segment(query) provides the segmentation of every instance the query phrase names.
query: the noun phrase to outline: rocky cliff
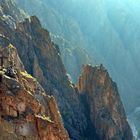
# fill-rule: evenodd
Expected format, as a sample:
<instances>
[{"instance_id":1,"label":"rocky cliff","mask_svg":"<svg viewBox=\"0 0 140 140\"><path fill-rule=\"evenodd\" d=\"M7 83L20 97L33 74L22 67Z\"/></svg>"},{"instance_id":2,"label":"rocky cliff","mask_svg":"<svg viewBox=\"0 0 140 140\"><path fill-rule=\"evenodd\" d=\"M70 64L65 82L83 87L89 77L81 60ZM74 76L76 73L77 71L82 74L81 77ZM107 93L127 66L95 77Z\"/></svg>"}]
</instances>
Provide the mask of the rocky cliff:
<instances>
[{"instance_id":1,"label":"rocky cliff","mask_svg":"<svg viewBox=\"0 0 140 140\"><path fill-rule=\"evenodd\" d=\"M57 2L48 0L35 0L37 1L31 0L25 0L23 1L19 0L15 0L19 7L20 7L26 11L29 15L36 15L40 20L44 28L48 29L51 34L51 39L58 45L59 45L63 62L67 71L71 76L73 81L76 82L80 72L80 69L83 63L84 64L91 63L91 60L87 51L86 52L83 46L86 46L84 35L81 30L77 21L70 17L64 16L64 12L62 13L56 8L52 6L54 2L54 5L58 5ZM62 6L61 8L66 5L59 4ZM94 63L93 61L92 65Z\"/></svg>"},{"instance_id":2,"label":"rocky cliff","mask_svg":"<svg viewBox=\"0 0 140 140\"><path fill-rule=\"evenodd\" d=\"M103 86L97 83L96 91L101 88L100 94L96 96L92 95L92 87L96 86L96 82L105 80L102 77L102 72L95 75L96 79L95 84L92 78L93 72L92 70L88 72L86 76L88 81L84 80L80 80L78 88L71 82L61 59L61 54L58 45L52 42L48 31L41 26L39 19L35 16L32 16L18 23L17 24L17 20L12 21L16 28L12 28L6 20L1 19L0 22L1 46L9 46L9 44L13 44L17 49L19 56L15 55L11 58L16 58L15 64L17 68L24 72L19 72L15 75L13 80L18 84L20 89L16 90L16 95L12 96L12 102L17 105L15 106L12 104L7 104L2 100L1 105L6 104L8 107L8 111L3 107L5 110L2 116L2 122L9 121L9 117L10 117L10 121L14 127L11 132L15 132L15 126L14 121L16 120L20 121L23 119L23 124L27 123L27 125L23 126L19 133L26 138L23 134L28 134L27 130L33 132L33 136L32 139L40 137L49 140L62 140L60 139L66 140L68 139L68 135L64 128L65 127L69 134L71 140L103 140L105 137L105 140L113 140L113 138L117 140L132 140L131 131L126 121L126 117L119 96L113 95L119 93L115 92L112 87L113 82L109 78L106 82L107 86ZM102 121L100 117L99 118L95 115L102 113L103 106L109 110L104 116L111 119L110 123ZM91 91L85 95L89 98L90 103L83 99L84 89ZM24 111L19 112L18 108L18 104L19 99L24 105L22 104ZM1 82L3 87L2 89L6 89L7 87L3 81L3 77L7 77L2 71L2 75ZM113 112L110 117L111 106L110 105L114 106L117 112ZM39 83L43 86L44 91L41 87L32 77L33 76L38 79ZM2 97L8 97L3 90L1 90ZM111 91L108 93L112 95L107 98L105 95L108 94L106 88ZM39 120L36 125L34 125L35 119ZM116 104L119 104L120 110L116 108ZM28 122L28 111L31 117ZM62 117L62 121L58 112L58 108ZM23 64L18 61L20 56ZM25 72L24 67L31 76L29 75ZM9 105L13 110L9 112ZM94 118L98 118L97 122L95 122ZM35 134L34 128L38 128ZM100 131L100 127L103 131L103 135ZM89 87L90 88L86 88L83 83ZM58 107L54 101L55 97ZM116 98L115 106L113 103L115 99ZM98 103L101 98L101 105ZM29 107L31 108L27 108L27 113L25 106ZM30 122L34 126L32 127L30 126ZM11 50L14 47L10 45ZM45 93L44 89L46 91L46 95L41 93ZM16 115L14 116L8 116L12 114ZM6 37L6 41L2 39ZM94 109L99 107L99 109L97 110ZM96 104L92 105L95 101ZM115 121L118 119L117 123ZM63 120L64 126L62 124ZM16 135L18 133L13 133ZM107 130L107 133L104 131ZM50 95L51 97L47 96ZM5 126L6 124L2 125Z\"/></svg>"},{"instance_id":3,"label":"rocky cliff","mask_svg":"<svg viewBox=\"0 0 140 140\"><path fill-rule=\"evenodd\" d=\"M132 133L127 121L125 113L118 91L116 84L112 80L109 75L107 71L102 65L100 66L93 67L89 65L85 65L84 67L83 65L82 73L79 79L78 86L78 88L80 92L82 100L85 103L86 107L86 111L88 108L88 112L85 113L89 113L90 119L95 128L97 133L102 140L132 140L133 138Z\"/></svg>"},{"instance_id":4,"label":"rocky cliff","mask_svg":"<svg viewBox=\"0 0 140 140\"><path fill-rule=\"evenodd\" d=\"M12 36L9 37L15 46L16 46L20 56L27 71L37 78L46 91L50 94L48 95L53 95L56 99L62 115L62 117L64 121L65 126L69 132L71 138L78 139L82 139L82 137L87 126L87 120L82 111L83 107L82 103L80 102L78 92L75 87L71 82L66 72L65 68L61 59L60 52L58 46L53 43L50 38L49 33L49 32L42 27L40 23L40 22L36 16L32 16L32 17L25 19L25 21L18 23L14 32L14 37ZM78 121L83 119L83 122Z\"/></svg>"},{"instance_id":5,"label":"rocky cliff","mask_svg":"<svg viewBox=\"0 0 140 140\"><path fill-rule=\"evenodd\" d=\"M16 47L20 57L28 73L29 73L38 79L39 82L44 88L47 93L54 96L58 104L58 106L62 115L62 119L64 120L64 124L68 131L69 131L70 137L77 140L82 138L85 134L84 133L87 127L87 120L82 110L83 110L83 106L79 99L78 91L76 90L75 86L71 83L64 67L63 63L61 59L60 52L58 46L53 43L50 38L49 33L48 31L41 26L40 22L36 16L33 16L29 18L26 18L23 22L17 23L15 29L11 28L10 27L8 23L3 20L1 20L0 28L0 32L2 36L6 36L10 43L14 45ZM83 120L83 122L82 122L78 120Z\"/></svg>"},{"instance_id":6,"label":"rocky cliff","mask_svg":"<svg viewBox=\"0 0 140 140\"><path fill-rule=\"evenodd\" d=\"M140 42L139 35L140 37L140 23L139 16L140 10L139 5L137 0L118 0L114 1L108 0L91 0L87 2L86 0L59 0L59 2L56 0L16 0L21 7L25 9L29 14L38 16L45 27L50 31L56 35L58 35L69 41L71 45L65 45L65 47L62 51L64 63L66 67L68 72L71 73L73 78L78 77L75 73L80 73L80 68L76 67L78 63L74 60L80 59L74 55L73 48L81 47L80 48L81 51L84 47L88 53L91 59L87 63L91 62L98 64L103 63L107 68L111 76L117 83L119 90L121 96L127 113L130 113L134 111L136 107L139 107L140 97L139 90L140 92L140 80L139 76L140 66L139 56L140 48L139 46ZM86 57L80 53L79 53L86 61ZM74 59L69 60L70 57ZM70 71L73 69L73 73ZM76 65L71 65L71 63ZM68 47L68 49L65 48Z\"/></svg>"},{"instance_id":7,"label":"rocky cliff","mask_svg":"<svg viewBox=\"0 0 140 140\"><path fill-rule=\"evenodd\" d=\"M3 68L1 65L0 74L0 140L28 140L68 140L69 138L67 131L64 128L60 113L55 100L53 96L48 96L47 94L35 78L34 78L25 71L23 65L20 60L17 53L16 49L10 44L7 46L0 48L1 56L0 60L4 59L3 60Z\"/></svg>"}]
</instances>

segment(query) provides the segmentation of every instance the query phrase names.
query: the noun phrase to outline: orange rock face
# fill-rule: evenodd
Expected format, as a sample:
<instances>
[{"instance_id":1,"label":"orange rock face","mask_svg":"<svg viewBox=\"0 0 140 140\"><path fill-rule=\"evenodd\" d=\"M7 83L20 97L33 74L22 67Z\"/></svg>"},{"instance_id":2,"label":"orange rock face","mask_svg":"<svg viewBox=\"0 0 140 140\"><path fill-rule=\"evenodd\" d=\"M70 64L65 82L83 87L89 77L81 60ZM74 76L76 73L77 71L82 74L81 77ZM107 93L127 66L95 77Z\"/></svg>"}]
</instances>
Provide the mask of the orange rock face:
<instances>
[{"instance_id":1,"label":"orange rock face","mask_svg":"<svg viewBox=\"0 0 140 140\"><path fill-rule=\"evenodd\" d=\"M110 77L107 71L102 65L97 67L93 67L88 65L87 66L83 66L83 70L81 75L79 79L78 88L80 92L82 97L84 97L84 101L86 102L87 106L85 106L89 109L89 113L88 115L90 116L91 122L94 126L97 133L97 134L101 140L132 140L133 138L131 130L128 124L123 106L121 100L119 96L117 87Z\"/></svg>"},{"instance_id":2,"label":"orange rock face","mask_svg":"<svg viewBox=\"0 0 140 140\"><path fill-rule=\"evenodd\" d=\"M24 71L21 72L19 68L15 78L10 78L12 77L7 76L3 70L0 71L1 80L0 83L0 140L69 140L69 138L68 134L63 125L60 113L59 112L57 105L54 98L52 96L48 96L46 95L44 90L43 89L35 79ZM9 47L5 48L3 49L9 49L10 51Z\"/></svg>"},{"instance_id":3,"label":"orange rock face","mask_svg":"<svg viewBox=\"0 0 140 140\"><path fill-rule=\"evenodd\" d=\"M11 17L16 16L17 18L21 11L15 12L16 7L11 7L12 3L7 2L13 0L3 0L5 9L0 8L1 15L13 14L5 18L10 17L10 21L0 16L0 46L6 47L10 44L12 44L16 47L24 65L23 66L14 47L10 45L8 51L5 48L3 53L8 56L8 59L4 61L5 68L9 67L9 60L14 60L17 73L12 78L5 73L5 70L0 70L0 140L69 140L68 131L71 139L74 140L132 140L132 134L127 122L123 107L118 94L116 87L107 73L102 67L95 67L95 68L88 66L84 67L83 72L80 78L78 86L79 92L73 83L71 83L69 79L63 64L58 46L52 42L48 31L41 26L39 19L35 15L15 25L15 21L19 22L21 20L13 20L14 28L11 28L12 21ZM30 75L24 71L24 66L28 72L38 79L39 83ZM63 125L59 109L60 109L67 132ZM40 84L44 87L45 91L41 88ZM58 100L56 105L55 99ZM9 12L4 13L5 10ZM5 36L6 40L2 37ZM58 110L57 104L58 104L59 108Z\"/></svg>"}]
</instances>

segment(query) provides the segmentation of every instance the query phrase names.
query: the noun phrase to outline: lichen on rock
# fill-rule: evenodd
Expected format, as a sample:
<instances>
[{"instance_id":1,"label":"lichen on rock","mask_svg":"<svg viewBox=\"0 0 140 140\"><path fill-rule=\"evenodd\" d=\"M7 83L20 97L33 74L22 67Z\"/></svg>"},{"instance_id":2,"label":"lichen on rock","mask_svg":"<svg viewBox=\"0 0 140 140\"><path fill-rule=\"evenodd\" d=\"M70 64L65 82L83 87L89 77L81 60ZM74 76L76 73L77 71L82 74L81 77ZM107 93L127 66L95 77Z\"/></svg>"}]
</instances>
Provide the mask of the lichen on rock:
<instances>
[{"instance_id":1,"label":"lichen on rock","mask_svg":"<svg viewBox=\"0 0 140 140\"><path fill-rule=\"evenodd\" d=\"M19 67L19 65L22 66L21 62L19 58L16 50L14 46L10 47L8 46L0 49L1 52L8 52L10 53L5 53L3 54L7 55L5 62L2 67L5 67L0 70L0 135L1 133L0 138L2 140L30 140L69 140L69 138L68 134L63 125L63 123L60 114L58 114L59 111L56 103L54 98L47 95L44 90L41 86L37 81L36 79L31 76L23 69L25 67ZM9 63L8 63L11 58L14 63L16 58L16 64L19 64L13 66L12 69L16 69L18 71L17 72L14 78L9 76L10 75L6 75L6 71L8 67ZM11 55L15 55L12 58Z\"/></svg>"}]
</instances>

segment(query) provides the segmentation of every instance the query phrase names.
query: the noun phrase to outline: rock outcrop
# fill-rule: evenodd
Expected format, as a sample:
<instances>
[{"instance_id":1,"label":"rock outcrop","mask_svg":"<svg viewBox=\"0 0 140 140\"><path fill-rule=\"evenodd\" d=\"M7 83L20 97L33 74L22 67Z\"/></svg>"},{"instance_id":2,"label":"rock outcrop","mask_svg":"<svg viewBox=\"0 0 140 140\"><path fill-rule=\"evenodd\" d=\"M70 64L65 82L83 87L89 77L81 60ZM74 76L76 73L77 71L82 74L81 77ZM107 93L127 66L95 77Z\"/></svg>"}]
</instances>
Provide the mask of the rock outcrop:
<instances>
[{"instance_id":1,"label":"rock outcrop","mask_svg":"<svg viewBox=\"0 0 140 140\"><path fill-rule=\"evenodd\" d=\"M64 125L68 131L71 138L77 140L81 139L83 138L85 134L84 134L87 127L87 120L82 110L83 110L83 106L79 99L79 95L77 90L74 85L70 81L65 69L63 63L61 59L60 52L58 46L53 43L49 35L49 32L42 27L40 23L40 22L36 16L31 16L33 17L27 18L22 22L18 23L16 23L16 27L15 29L11 28L9 24L4 20L2 18L0 25L0 32L1 36L5 36L7 38L8 42L14 45L17 49L19 55L22 61L27 72L34 76L34 77L38 79L39 82L43 87L48 94L54 96L56 100L62 116L63 122L64 120ZM83 119L83 122L79 121Z\"/></svg>"},{"instance_id":2,"label":"rock outcrop","mask_svg":"<svg viewBox=\"0 0 140 140\"><path fill-rule=\"evenodd\" d=\"M140 38L139 40L140 32L140 24L137 12L140 13L140 9L137 3L132 0L115 1L103 0L93 0L87 3L85 0L78 1L70 0L59 0L59 5L57 0L16 0L22 8L26 11L31 15L37 15L45 27L50 31L56 35L62 37L70 42L70 45L66 44L62 50L62 54L64 63L68 72L72 74L71 77L77 78L75 73L80 72L80 68L75 67L79 63L74 61L80 58L74 54L73 47L77 49L79 46L81 51L84 48L85 48L89 55L91 59L88 63L92 61L93 64L98 64L103 63L107 68L111 76L117 83L122 100L126 110L128 114L134 112L135 108L139 106L140 100L140 93L139 95L140 87L140 80L139 76L140 66L140 54L139 56L140 48ZM83 54L82 57L86 60ZM76 65L71 65L71 63L76 64ZM86 62L81 60L80 62ZM59 46L62 47L62 45Z\"/></svg>"},{"instance_id":3,"label":"rock outcrop","mask_svg":"<svg viewBox=\"0 0 140 140\"><path fill-rule=\"evenodd\" d=\"M17 52L14 46L10 46L12 45L10 44L6 47L2 47L0 48L1 56L0 60L4 59L5 58L3 66L1 66L0 73L0 140L56 140L69 140L69 138L68 134L63 125L63 124L59 110L55 100L53 96L48 96L47 94L35 78L34 78L25 71L23 65L20 60L18 56ZM11 73L7 73L8 66L11 61L15 64L10 68L16 71L15 76L14 78L9 75Z\"/></svg>"},{"instance_id":4,"label":"rock outcrop","mask_svg":"<svg viewBox=\"0 0 140 140\"><path fill-rule=\"evenodd\" d=\"M68 73L70 74L73 81L76 82L78 77L80 73L80 69L82 65L83 64L87 64L91 63L91 60L87 52L86 50L85 52L84 46L86 46L86 42L84 36L84 35L81 31L79 26L77 22L70 17L68 18L63 15L63 11L62 14L55 6L53 7L53 3L55 3L54 5L58 5L57 3L59 2L55 1L46 0L44 3L43 0L36 0L36 2L33 1L35 0L25 0L23 1L19 0L15 0L18 6L25 10L29 15L36 15L40 20L44 28L48 29L51 34L51 38L55 44L59 45L63 62Z\"/></svg>"},{"instance_id":5,"label":"rock outcrop","mask_svg":"<svg viewBox=\"0 0 140 140\"><path fill-rule=\"evenodd\" d=\"M65 70L62 62L61 59L58 48L56 46L51 40L49 34L49 32L43 28L42 27L39 20L36 16L32 16L32 17L25 19L25 21L18 24L17 24L15 32L15 35L13 39L13 43L17 48L19 50L19 54L27 70L33 75L38 78L40 77L40 83L48 85L49 84L46 84L50 79L52 83L53 82L58 81L61 83L65 83L66 81L66 70ZM43 81L44 78L43 77L47 78L44 80Z\"/></svg>"},{"instance_id":6,"label":"rock outcrop","mask_svg":"<svg viewBox=\"0 0 140 140\"><path fill-rule=\"evenodd\" d=\"M102 65L100 66L93 67L89 65L85 65L84 67L83 65L82 73L79 79L78 86L78 88L80 92L82 100L86 105L86 110L88 109L91 122L94 126L97 133L101 140L132 140L133 138L131 130L128 124L123 105L120 98L116 84L112 80L109 75L107 71Z\"/></svg>"},{"instance_id":7,"label":"rock outcrop","mask_svg":"<svg viewBox=\"0 0 140 140\"><path fill-rule=\"evenodd\" d=\"M93 71L88 71L86 76L88 81L80 78L78 89L70 80L63 64L59 48L51 39L48 31L41 26L39 19L35 16L31 16L23 21L15 24L15 28L11 28L8 22L2 19L0 21L0 26L1 46L9 46L13 55L8 59L16 61L12 66L17 67L17 70L11 70L11 63L5 66L6 71L1 71L2 75L0 79L2 88L1 89L1 94L4 99L8 98L9 102L5 102L2 97L1 103L2 115L1 114L2 123L7 122L2 126L12 125L11 133L20 137L27 139L28 131L33 135L30 139L35 139L35 137L48 140L65 140L69 139L67 133L64 128L65 127L69 134L71 140L113 140L113 138L116 140L127 140L132 140L131 130L130 130L126 120L125 114L118 93L110 86L114 83L108 79L105 86L100 85L97 80L104 81L100 72L95 75L98 84L94 83L94 79L92 79ZM105 123L102 119L96 115L102 113L103 106L113 113L107 112L105 115L106 118L108 115L111 120L110 123ZM102 93L97 96L92 95L94 86ZM16 126L15 121L23 122L24 126L20 129ZM116 112L109 107L108 101L116 110ZM105 92L109 87L112 92ZM12 44L17 48L17 53L14 47L8 44ZM38 79L39 83L35 80L32 76ZM89 92L85 94L85 90L89 89ZM106 93L108 96L108 93L112 95L106 98ZM21 58L23 64L19 61L19 57ZM2 127L2 131L0 133L7 129ZM117 103L120 108L116 108L116 103ZM94 118L98 118L96 124ZM55 102L55 98L58 105L58 108ZM8 95L4 93L8 90ZM100 133L100 128L104 132ZM40 82L44 89L39 85ZM113 104L115 99L118 101ZM97 103L92 106L93 102ZM62 121L65 122L63 127ZM59 115L58 109L59 107L60 113ZM101 98L101 105L99 101ZM7 38L4 41L3 38ZM80 90L81 94L78 94ZM87 101L85 99L89 97ZM17 56L18 51L19 56ZM26 73L24 67L27 71ZM62 119L60 116L61 113ZM5 135L1 137L5 137Z\"/></svg>"},{"instance_id":8,"label":"rock outcrop","mask_svg":"<svg viewBox=\"0 0 140 140\"><path fill-rule=\"evenodd\" d=\"M65 69L60 55L58 46L53 43L50 38L49 33L48 31L43 28L42 27L40 23L40 22L36 16L32 16L32 17L25 19L25 21L18 23L15 30L11 29L7 23L3 21L0 25L2 29L0 32L2 36L6 36L9 42L15 46L24 65L27 72L34 76L34 77L38 79L39 82L43 87L48 94L54 96L56 100L62 116L63 122L64 120L64 125L68 131L70 136L70 138L77 140L81 139L83 138L85 134L84 134L87 127L87 120L82 110L83 110L83 106L79 99L79 95L77 90L75 86L70 81ZM83 119L83 122L79 121Z\"/></svg>"},{"instance_id":9,"label":"rock outcrop","mask_svg":"<svg viewBox=\"0 0 140 140\"><path fill-rule=\"evenodd\" d=\"M26 21L18 23L14 32L14 36L9 36L9 37L12 42L16 47L19 53L19 55L27 71L36 78L37 78L47 93L54 96L58 104L62 117L63 121L64 119L64 124L69 133L71 138L76 140L83 139L81 138L85 135L84 133L87 127L87 119L84 114L83 111L83 105L80 101L79 95L77 90L76 89L75 85L72 84L67 74L61 58L59 49L57 45L56 45L52 42L48 31L43 28L42 27L40 23L40 22L36 16L31 17L24 20ZM78 120L83 120L83 122L82 122Z\"/></svg>"}]
</instances>

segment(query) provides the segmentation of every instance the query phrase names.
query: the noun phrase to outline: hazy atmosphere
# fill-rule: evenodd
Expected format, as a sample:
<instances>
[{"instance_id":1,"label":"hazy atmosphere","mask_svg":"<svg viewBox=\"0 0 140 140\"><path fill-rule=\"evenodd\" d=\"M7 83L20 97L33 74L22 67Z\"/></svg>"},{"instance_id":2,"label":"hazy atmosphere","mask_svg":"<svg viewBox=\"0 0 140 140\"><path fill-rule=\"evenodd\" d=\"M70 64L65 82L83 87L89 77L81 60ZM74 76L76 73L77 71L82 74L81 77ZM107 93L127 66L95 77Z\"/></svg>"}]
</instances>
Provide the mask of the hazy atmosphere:
<instances>
[{"instance_id":1,"label":"hazy atmosphere","mask_svg":"<svg viewBox=\"0 0 140 140\"><path fill-rule=\"evenodd\" d=\"M50 130L58 131L54 129L57 126L63 133L62 135L58 133L60 140L133 140L133 135L136 139L140 140L140 53L140 0L0 0L0 51L0 94L3 86L1 75L11 76L11 73L6 74L2 67L9 70L2 60L5 58L14 61L17 72L13 78L16 80L10 83L19 82L18 86L30 93L38 101L44 106L38 114L33 110L34 116L49 121L60 125L51 126L39 134L40 138L34 137L38 140L58 140ZM16 51L10 51L11 55L4 57L7 51L1 48L9 43L15 47ZM24 117L22 109L26 111L22 103L21 110L16 115L15 111L13 116L7 119L18 120L18 114ZM6 105L0 100L0 107ZM36 80L28 80L33 76ZM35 106L29 106L28 111L31 109ZM47 97L43 97L46 92ZM19 129L24 135L27 135ZM33 82L37 80L37 84ZM49 117L45 117L46 113ZM131 129L134 135L131 134ZM45 134L51 134L46 136Z\"/></svg>"},{"instance_id":2,"label":"hazy atmosphere","mask_svg":"<svg viewBox=\"0 0 140 140\"><path fill-rule=\"evenodd\" d=\"M26 11L31 15L37 15L40 19L43 25L51 32L53 40L59 45L62 54L63 60L68 72L71 76L73 81L76 82L80 72L80 68L82 64L89 63L94 65L99 64L103 64L109 71L113 79L117 84L119 89L125 109L128 115L134 112L136 108L140 106L140 62L140 54L139 56L140 48L140 21L139 17L140 13L140 1L138 0L76 0L26 0L21 2L17 0L19 5Z\"/></svg>"},{"instance_id":3,"label":"hazy atmosphere","mask_svg":"<svg viewBox=\"0 0 140 140\"><path fill-rule=\"evenodd\" d=\"M98 64L102 63L109 71L115 81L117 82L122 99L126 109L128 113L132 112L135 108L139 106L140 100L140 77L139 73L140 69L139 55L140 49L140 22L139 18L140 8L140 2L137 0L91 0L87 2L86 0L66 0L68 1L61 0L57 1L45 0L29 0L31 1L26 0L17 2L26 11L31 15L37 15L40 19L42 23L51 33L53 37L52 37L59 46L62 52L64 63L74 82L76 82L80 72L80 65L85 63ZM73 63L73 66L70 65Z\"/></svg>"}]
</instances>

